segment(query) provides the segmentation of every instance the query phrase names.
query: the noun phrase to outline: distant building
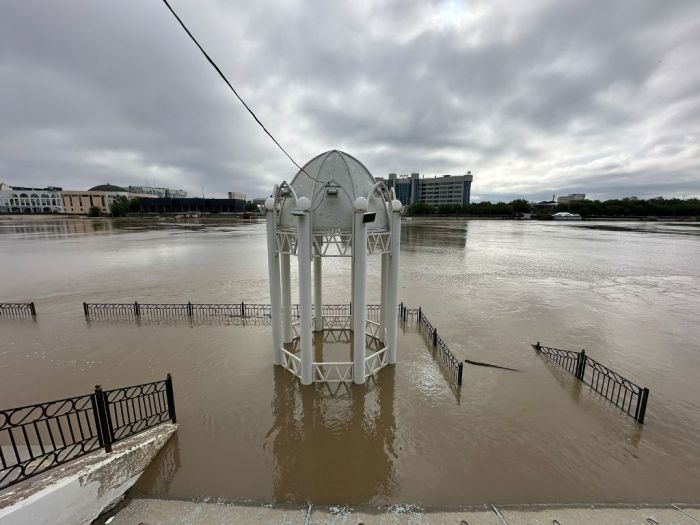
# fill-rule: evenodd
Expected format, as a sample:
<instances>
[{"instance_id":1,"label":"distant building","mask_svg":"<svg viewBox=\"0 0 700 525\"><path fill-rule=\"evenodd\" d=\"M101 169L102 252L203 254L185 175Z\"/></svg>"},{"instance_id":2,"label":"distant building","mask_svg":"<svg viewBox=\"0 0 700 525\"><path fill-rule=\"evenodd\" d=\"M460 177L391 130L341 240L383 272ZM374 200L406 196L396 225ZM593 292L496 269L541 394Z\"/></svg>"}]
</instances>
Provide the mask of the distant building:
<instances>
[{"instance_id":1,"label":"distant building","mask_svg":"<svg viewBox=\"0 0 700 525\"><path fill-rule=\"evenodd\" d=\"M86 191L72 190L60 191L64 214L88 214L91 208L95 207L99 208L102 215L106 215L111 213L111 206L113 202L123 197L130 199L139 198L156 198L153 194L147 193L130 192L130 188L140 188L131 186L128 189L107 183L93 187Z\"/></svg>"},{"instance_id":2,"label":"distant building","mask_svg":"<svg viewBox=\"0 0 700 525\"><path fill-rule=\"evenodd\" d=\"M470 171L464 175L448 175L420 178L419 174L414 172L410 176L404 175L397 177L397 173L390 173L388 179L378 178L384 182L388 188L394 188L396 196L404 205L423 203L435 206L446 204L466 205L470 203L470 193L473 176Z\"/></svg>"},{"instance_id":3,"label":"distant building","mask_svg":"<svg viewBox=\"0 0 700 525\"><path fill-rule=\"evenodd\" d=\"M141 213L158 213L162 214L177 213L241 213L245 211L245 207L246 201L241 199L223 199L201 198L180 198L176 199L156 198L150 198L146 199L138 199Z\"/></svg>"},{"instance_id":4,"label":"distant building","mask_svg":"<svg viewBox=\"0 0 700 525\"><path fill-rule=\"evenodd\" d=\"M34 188L13 186L4 183L0 183L0 213L38 213L42 214L55 213L62 213L63 209L60 194L61 188L57 187Z\"/></svg>"},{"instance_id":5,"label":"distant building","mask_svg":"<svg viewBox=\"0 0 700 525\"><path fill-rule=\"evenodd\" d=\"M561 196L557 197L556 202L559 204L565 204L569 203L573 201L581 201L585 200L585 194L570 194L566 196Z\"/></svg>"},{"instance_id":6,"label":"distant building","mask_svg":"<svg viewBox=\"0 0 700 525\"><path fill-rule=\"evenodd\" d=\"M558 205L556 201L540 201L538 202L532 202L531 204L533 207L541 209L554 208Z\"/></svg>"},{"instance_id":7,"label":"distant building","mask_svg":"<svg viewBox=\"0 0 700 525\"><path fill-rule=\"evenodd\" d=\"M247 200L247 196L245 193L239 192L228 192L228 198L231 199L237 199L245 201Z\"/></svg>"},{"instance_id":8,"label":"distant building","mask_svg":"<svg viewBox=\"0 0 700 525\"><path fill-rule=\"evenodd\" d=\"M255 198L252 201L254 205L261 206L265 204L266 198Z\"/></svg>"},{"instance_id":9,"label":"distant building","mask_svg":"<svg viewBox=\"0 0 700 525\"><path fill-rule=\"evenodd\" d=\"M63 204L64 212L68 214L88 214L91 208L96 207L100 209L100 213L105 215L110 213L110 207L112 203L122 197L128 197L129 193L127 189L107 183L93 187L86 191L72 190L61 191L61 197Z\"/></svg>"},{"instance_id":10,"label":"distant building","mask_svg":"<svg viewBox=\"0 0 700 525\"><path fill-rule=\"evenodd\" d=\"M177 190L161 187L139 186L131 186L127 187L129 192L135 194L152 195L161 198L187 198L187 192L181 189Z\"/></svg>"},{"instance_id":11,"label":"distant building","mask_svg":"<svg viewBox=\"0 0 700 525\"><path fill-rule=\"evenodd\" d=\"M557 205L555 195L552 195L552 199L551 201L547 201L531 202L530 204L534 207L540 209L544 209L555 208Z\"/></svg>"}]
</instances>

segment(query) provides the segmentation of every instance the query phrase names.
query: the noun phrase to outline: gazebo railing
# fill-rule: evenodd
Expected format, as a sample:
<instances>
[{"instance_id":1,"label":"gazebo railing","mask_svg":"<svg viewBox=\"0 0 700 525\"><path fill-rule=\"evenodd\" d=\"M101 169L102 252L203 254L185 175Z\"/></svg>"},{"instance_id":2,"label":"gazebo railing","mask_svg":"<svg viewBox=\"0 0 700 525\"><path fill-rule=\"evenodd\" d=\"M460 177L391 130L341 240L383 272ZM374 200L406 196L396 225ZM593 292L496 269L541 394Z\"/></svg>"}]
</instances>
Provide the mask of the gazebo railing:
<instances>
[{"instance_id":1,"label":"gazebo railing","mask_svg":"<svg viewBox=\"0 0 700 525\"><path fill-rule=\"evenodd\" d=\"M387 354L387 347L385 347L380 350L370 355L365 358L365 376L366 378L374 374L383 368L388 365Z\"/></svg>"},{"instance_id":2,"label":"gazebo railing","mask_svg":"<svg viewBox=\"0 0 700 525\"><path fill-rule=\"evenodd\" d=\"M301 378L301 361L300 357L282 347L280 348L281 352L281 366L282 366L296 376Z\"/></svg>"},{"instance_id":3,"label":"gazebo railing","mask_svg":"<svg viewBox=\"0 0 700 525\"><path fill-rule=\"evenodd\" d=\"M353 382L353 362L314 362L312 365L314 382Z\"/></svg>"}]
</instances>

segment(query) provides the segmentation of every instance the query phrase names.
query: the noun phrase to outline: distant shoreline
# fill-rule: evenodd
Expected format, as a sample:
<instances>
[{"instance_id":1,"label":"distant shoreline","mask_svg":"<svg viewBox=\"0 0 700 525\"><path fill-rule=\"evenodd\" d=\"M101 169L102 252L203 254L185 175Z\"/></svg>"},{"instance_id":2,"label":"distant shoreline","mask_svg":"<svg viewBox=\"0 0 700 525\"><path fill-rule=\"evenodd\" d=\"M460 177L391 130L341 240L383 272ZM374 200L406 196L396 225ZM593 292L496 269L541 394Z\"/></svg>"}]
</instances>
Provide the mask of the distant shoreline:
<instances>
[{"instance_id":1,"label":"distant shoreline","mask_svg":"<svg viewBox=\"0 0 700 525\"><path fill-rule=\"evenodd\" d=\"M67 219L74 220L118 220L122 221L135 220L165 220L172 219L187 220L228 219L243 220L247 221L263 219L264 215L255 215L249 218L245 218L240 214L209 214L192 217L187 217L182 214L145 214L129 215L125 217L113 217L109 216L91 217L87 215L69 214L0 214L0 219L21 220ZM414 215L402 217L405 220L443 220L447 219L458 220L514 221L557 222L581 222L579 221L555 221L551 219L522 219L510 216L447 215ZM700 217L692 216L659 216L655 217L645 216L618 217L612 216L610 217L584 217L580 221L603 221L618 222L622 221L643 222L700 222Z\"/></svg>"}]
</instances>

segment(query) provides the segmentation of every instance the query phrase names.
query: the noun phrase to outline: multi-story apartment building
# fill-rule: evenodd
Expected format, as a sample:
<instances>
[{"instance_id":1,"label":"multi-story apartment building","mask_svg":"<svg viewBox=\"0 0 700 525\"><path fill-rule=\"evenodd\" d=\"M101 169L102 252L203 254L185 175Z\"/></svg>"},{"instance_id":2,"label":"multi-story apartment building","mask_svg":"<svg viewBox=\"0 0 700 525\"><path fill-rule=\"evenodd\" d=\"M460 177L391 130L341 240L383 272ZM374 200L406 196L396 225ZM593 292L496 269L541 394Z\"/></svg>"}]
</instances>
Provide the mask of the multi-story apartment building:
<instances>
[{"instance_id":1,"label":"multi-story apartment building","mask_svg":"<svg viewBox=\"0 0 700 525\"><path fill-rule=\"evenodd\" d=\"M0 182L0 213L62 213L63 209L60 194L61 188L55 187L35 188L12 186Z\"/></svg>"},{"instance_id":2,"label":"multi-story apartment building","mask_svg":"<svg viewBox=\"0 0 700 525\"><path fill-rule=\"evenodd\" d=\"M247 195L245 193L241 192L228 192L228 198L231 199L236 199L246 201L247 199L246 200Z\"/></svg>"},{"instance_id":3,"label":"multi-story apartment building","mask_svg":"<svg viewBox=\"0 0 700 525\"><path fill-rule=\"evenodd\" d=\"M394 188L396 196L405 206L416 203L423 203L433 206L437 206L445 204L453 204L464 205L470 203L470 193L473 176L469 171L466 175L447 175L421 178L417 172L410 175L402 175L398 177L396 173L390 173L387 179L379 178L390 188Z\"/></svg>"}]
</instances>

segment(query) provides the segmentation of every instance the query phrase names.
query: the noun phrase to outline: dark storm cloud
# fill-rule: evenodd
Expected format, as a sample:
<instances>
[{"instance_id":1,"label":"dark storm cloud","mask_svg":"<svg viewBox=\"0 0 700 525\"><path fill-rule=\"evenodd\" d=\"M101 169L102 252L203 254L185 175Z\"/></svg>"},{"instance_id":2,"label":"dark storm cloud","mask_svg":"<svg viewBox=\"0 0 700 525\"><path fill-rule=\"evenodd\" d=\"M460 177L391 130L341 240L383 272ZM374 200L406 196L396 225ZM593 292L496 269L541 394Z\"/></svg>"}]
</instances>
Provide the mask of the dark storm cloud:
<instances>
[{"instance_id":1,"label":"dark storm cloud","mask_svg":"<svg viewBox=\"0 0 700 525\"><path fill-rule=\"evenodd\" d=\"M700 74L695 57L700 55L700 6L695 2L458 2L208 2L176 0L172 3L257 113L300 163L330 147L344 149L360 158L377 175L417 171L428 174L475 172L474 194L482 198L535 197L578 190L597 196L700 195ZM51 184L83 189L101 182L166 185L219 196L232 189L263 196L276 181L293 177L294 168L254 124L158 0L117 2L12 0L4 3L0 20L0 180L15 184Z\"/></svg>"}]
</instances>

